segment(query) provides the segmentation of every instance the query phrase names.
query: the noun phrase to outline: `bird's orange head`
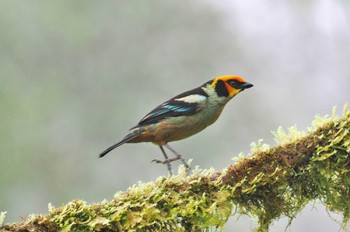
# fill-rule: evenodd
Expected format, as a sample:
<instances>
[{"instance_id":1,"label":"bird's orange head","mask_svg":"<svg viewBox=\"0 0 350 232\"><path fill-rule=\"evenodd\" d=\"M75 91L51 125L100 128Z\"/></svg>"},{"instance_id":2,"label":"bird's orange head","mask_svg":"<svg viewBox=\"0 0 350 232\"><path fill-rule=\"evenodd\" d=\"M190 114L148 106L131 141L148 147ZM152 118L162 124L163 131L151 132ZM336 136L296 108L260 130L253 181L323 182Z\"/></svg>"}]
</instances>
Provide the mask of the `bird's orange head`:
<instances>
[{"instance_id":1,"label":"bird's orange head","mask_svg":"<svg viewBox=\"0 0 350 232\"><path fill-rule=\"evenodd\" d=\"M215 90L218 96L230 97L231 98L235 96L237 94L245 89L250 88L253 86L253 85L245 81L242 77L238 76L230 75L226 75L224 76L220 76L215 78L211 81L209 83Z\"/></svg>"}]
</instances>

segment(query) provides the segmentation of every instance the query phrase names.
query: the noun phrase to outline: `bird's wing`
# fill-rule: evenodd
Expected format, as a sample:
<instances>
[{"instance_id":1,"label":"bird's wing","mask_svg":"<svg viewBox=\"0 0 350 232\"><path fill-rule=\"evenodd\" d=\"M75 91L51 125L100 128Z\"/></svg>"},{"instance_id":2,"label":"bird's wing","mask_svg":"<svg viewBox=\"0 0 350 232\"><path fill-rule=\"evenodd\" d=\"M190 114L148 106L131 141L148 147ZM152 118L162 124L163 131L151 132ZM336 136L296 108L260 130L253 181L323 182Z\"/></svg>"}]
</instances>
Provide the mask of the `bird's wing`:
<instances>
[{"instance_id":1,"label":"bird's wing","mask_svg":"<svg viewBox=\"0 0 350 232\"><path fill-rule=\"evenodd\" d=\"M157 107L145 116L141 120L136 127L156 123L160 121L169 117L187 116L194 114L200 110L204 106L207 101L208 96L201 87L185 92L165 102Z\"/></svg>"}]
</instances>

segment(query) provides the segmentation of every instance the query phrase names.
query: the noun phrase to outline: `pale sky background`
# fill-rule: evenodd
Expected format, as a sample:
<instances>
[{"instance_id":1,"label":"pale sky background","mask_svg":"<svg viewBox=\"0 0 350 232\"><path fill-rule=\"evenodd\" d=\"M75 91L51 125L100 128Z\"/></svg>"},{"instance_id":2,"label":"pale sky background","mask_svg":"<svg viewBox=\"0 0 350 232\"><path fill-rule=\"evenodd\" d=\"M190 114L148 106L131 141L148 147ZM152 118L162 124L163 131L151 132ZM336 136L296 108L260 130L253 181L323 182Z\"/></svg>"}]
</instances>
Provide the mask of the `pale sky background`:
<instances>
[{"instance_id":1,"label":"pale sky background","mask_svg":"<svg viewBox=\"0 0 350 232\"><path fill-rule=\"evenodd\" d=\"M101 159L96 158L100 152L125 135L142 117L159 104L180 93L198 86L216 76L230 74L240 75L255 86L240 94L228 104L218 121L201 133L186 140L171 143L174 148L193 160L192 165L205 169L212 167L218 170L224 169L239 152L249 153L250 143L263 138L266 143L274 145L272 131L281 126L285 128L295 125L300 129L308 127L315 115L330 114L336 104L340 113L344 104L350 100L350 3L344 0L276 1L195 1L187 2L154 0L145 2L127 1L33 1L0 1L0 81L0 103L2 111L0 125L0 211L7 211L5 222L15 222L31 213L47 213L47 203L59 206L77 198L93 203L112 199L115 192L124 190L140 181L152 181L161 175L166 175L166 167L152 163L153 159L162 158L159 148L151 144L129 144L122 146ZM338 231L340 227L333 219L340 220L342 216L331 213L332 219L322 205L312 203L297 216L287 231ZM231 218L224 231L249 231L256 226L256 220L244 216ZM288 221L284 218L271 225L271 232L284 231Z\"/></svg>"}]
</instances>

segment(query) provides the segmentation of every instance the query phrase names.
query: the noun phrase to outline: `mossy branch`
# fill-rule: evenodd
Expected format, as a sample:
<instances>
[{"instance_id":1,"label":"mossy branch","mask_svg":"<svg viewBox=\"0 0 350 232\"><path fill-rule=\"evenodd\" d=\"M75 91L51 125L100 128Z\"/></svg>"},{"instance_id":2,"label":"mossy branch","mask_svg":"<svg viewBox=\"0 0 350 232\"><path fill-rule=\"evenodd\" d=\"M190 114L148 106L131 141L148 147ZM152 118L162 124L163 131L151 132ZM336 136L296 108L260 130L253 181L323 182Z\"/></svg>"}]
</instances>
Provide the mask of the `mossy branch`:
<instances>
[{"instance_id":1,"label":"mossy branch","mask_svg":"<svg viewBox=\"0 0 350 232\"><path fill-rule=\"evenodd\" d=\"M33 215L18 224L7 224L0 227L0 231L157 231L190 231L221 230L228 219L233 214L243 214L258 218L260 224L256 231L267 231L271 222L283 216L293 219L308 202L317 200L326 205L327 209L343 215L343 226L350 220L350 113L345 106L342 118L336 118L335 111L332 117L316 118L313 123L313 128L305 132L299 132L294 128L290 128L288 135L280 129L274 134L279 145L271 148L260 143L254 144L250 157L241 157L221 172L212 170L203 171L197 170L187 177L183 168L177 176L158 178L155 182L143 183L131 187L125 192L120 192L115 195L113 200L89 205L80 200L75 200L59 208L49 205L49 213L45 215Z\"/></svg>"}]
</instances>

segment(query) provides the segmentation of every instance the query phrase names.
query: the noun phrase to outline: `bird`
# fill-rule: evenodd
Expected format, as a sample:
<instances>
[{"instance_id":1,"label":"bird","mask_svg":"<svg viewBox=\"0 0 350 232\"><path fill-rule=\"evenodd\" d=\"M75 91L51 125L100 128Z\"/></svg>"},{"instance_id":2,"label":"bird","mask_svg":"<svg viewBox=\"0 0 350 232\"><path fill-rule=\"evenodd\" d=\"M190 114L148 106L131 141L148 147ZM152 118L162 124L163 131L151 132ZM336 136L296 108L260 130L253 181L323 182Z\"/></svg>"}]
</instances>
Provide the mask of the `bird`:
<instances>
[{"instance_id":1,"label":"bird","mask_svg":"<svg viewBox=\"0 0 350 232\"><path fill-rule=\"evenodd\" d=\"M188 171L190 167L185 161L181 154L179 153L168 144L171 142L181 140L196 134L215 122L222 112L226 104L236 95L246 89L253 87L253 84L245 81L243 77L232 75L217 76L198 87L182 93L174 97L158 106L151 111L140 120L137 125L133 126L129 131L122 139L99 154L99 158L103 157L112 150L126 143L151 142L159 147L165 159L165 160L154 159L152 162L166 164L170 175L172 174L171 162L181 160ZM165 151L164 146L176 156L170 159Z\"/></svg>"}]
</instances>

